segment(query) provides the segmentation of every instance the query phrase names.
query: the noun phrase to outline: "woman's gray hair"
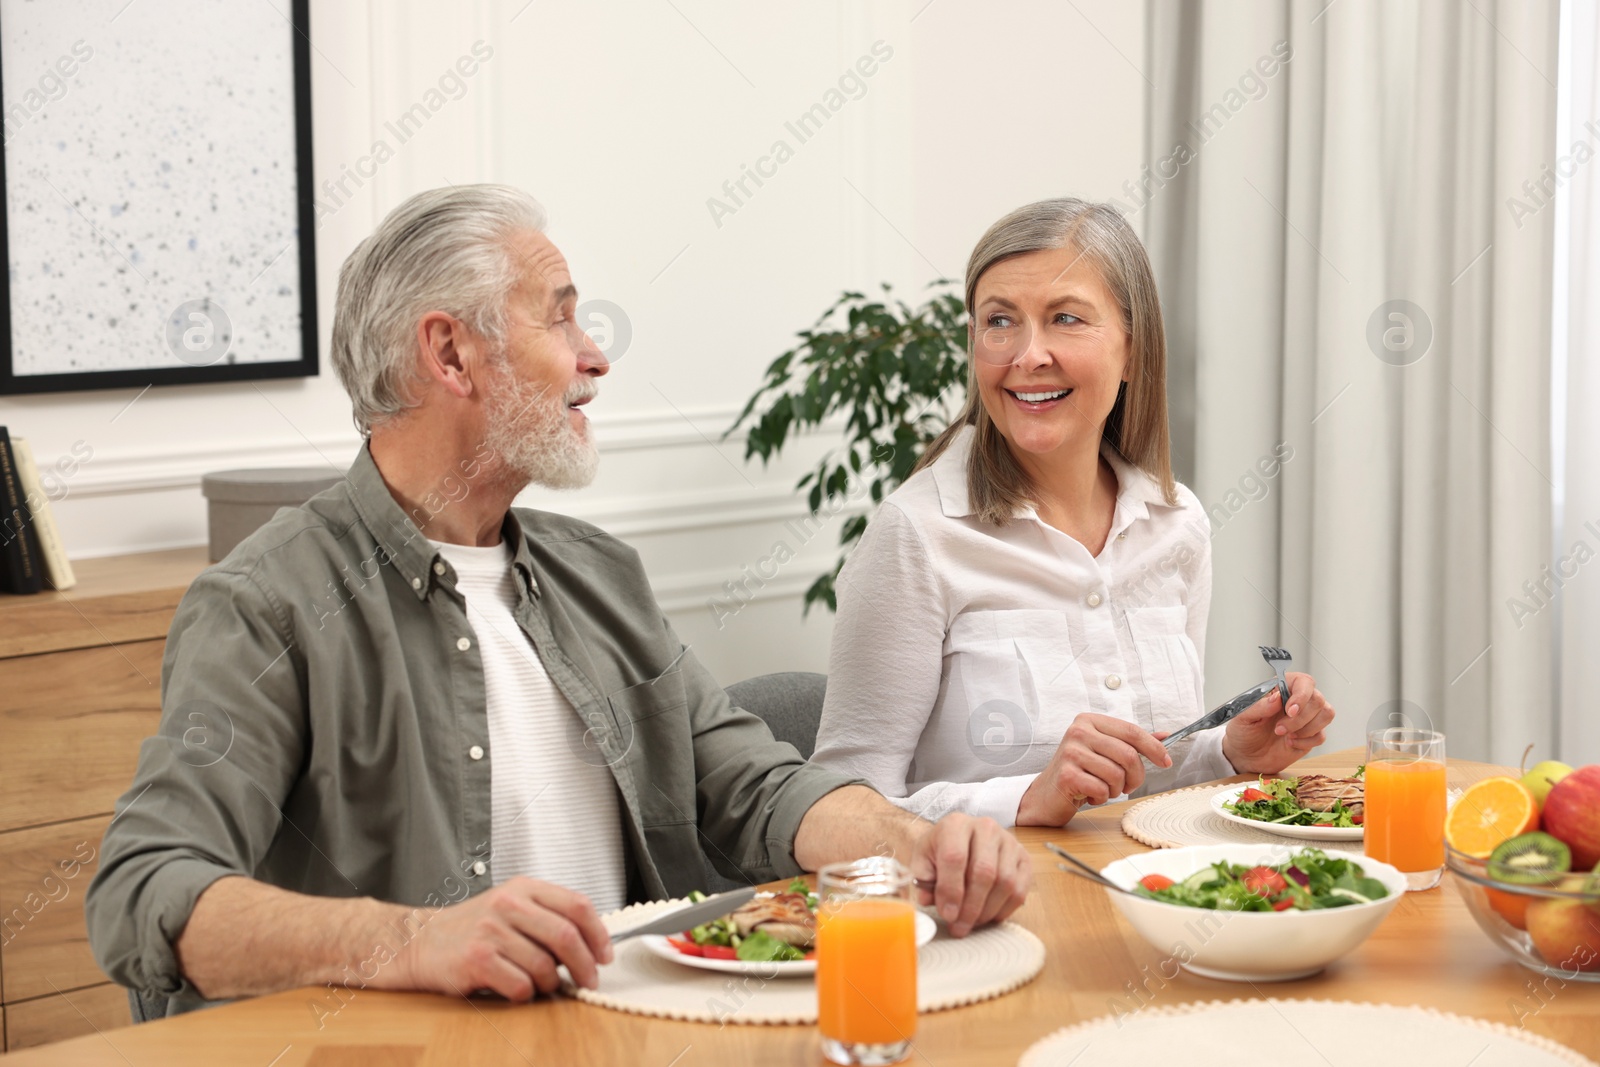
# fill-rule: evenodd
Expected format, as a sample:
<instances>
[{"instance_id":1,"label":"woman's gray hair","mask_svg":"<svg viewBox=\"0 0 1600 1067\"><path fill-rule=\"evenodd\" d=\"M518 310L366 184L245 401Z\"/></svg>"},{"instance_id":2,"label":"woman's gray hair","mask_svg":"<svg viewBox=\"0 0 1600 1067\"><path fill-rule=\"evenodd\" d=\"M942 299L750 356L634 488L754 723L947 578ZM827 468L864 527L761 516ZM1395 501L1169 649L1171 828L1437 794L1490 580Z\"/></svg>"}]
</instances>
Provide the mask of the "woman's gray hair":
<instances>
[{"instance_id":1,"label":"woman's gray hair","mask_svg":"<svg viewBox=\"0 0 1600 1067\"><path fill-rule=\"evenodd\" d=\"M547 221L543 207L524 191L507 185L477 184L430 190L413 196L391 211L373 232L354 249L340 269L330 351L333 366L352 401L354 421L363 434L414 404L406 381L415 374L417 347L415 330L420 316L435 309L457 317L497 347L505 340L508 297L521 275L511 242L518 233L543 230Z\"/></svg>"},{"instance_id":2,"label":"woman's gray hair","mask_svg":"<svg viewBox=\"0 0 1600 1067\"><path fill-rule=\"evenodd\" d=\"M1124 216L1111 204L1057 197L1027 205L998 220L980 239L969 258L965 282L965 301L970 333L979 281L993 265L1014 256L1069 247L1097 272L1119 306L1131 349L1129 375L1102 429L1102 436L1120 455L1155 478L1168 504L1177 504L1176 487L1171 470L1166 395L1166 347L1158 291L1146 251ZM983 406L970 353L967 403L948 428L926 447L913 471L932 465L966 426L975 426L976 438L969 460L968 493L976 514L984 521L1003 526L1021 503L1036 503L1028 478Z\"/></svg>"}]
</instances>

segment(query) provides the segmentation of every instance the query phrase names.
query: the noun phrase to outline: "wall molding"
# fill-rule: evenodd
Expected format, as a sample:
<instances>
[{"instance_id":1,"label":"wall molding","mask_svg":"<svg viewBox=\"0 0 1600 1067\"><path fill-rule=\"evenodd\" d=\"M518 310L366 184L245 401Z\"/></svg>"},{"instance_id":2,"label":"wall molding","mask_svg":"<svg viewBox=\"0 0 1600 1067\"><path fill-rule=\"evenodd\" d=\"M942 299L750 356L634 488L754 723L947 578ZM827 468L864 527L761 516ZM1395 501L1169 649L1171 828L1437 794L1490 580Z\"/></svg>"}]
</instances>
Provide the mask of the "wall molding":
<instances>
[{"instance_id":1,"label":"wall molding","mask_svg":"<svg viewBox=\"0 0 1600 1067\"><path fill-rule=\"evenodd\" d=\"M293 435L246 443L213 443L200 447L175 445L122 449L98 449L71 479L71 494L91 497L198 487L205 472L243 467L320 466L345 464L358 448L361 440L353 430L344 433L313 436ZM594 425L601 456L679 447L706 446L708 442L737 463L742 463L744 432L739 430L723 442L719 437L738 415L736 406L684 412L636 412L595 418Z\"/></svg>"},{"instance_id":2,"label":"wall molding","mask_svg":"<svg viewBox=\"0 0 1600 1067\"><path fill-rule=\"evenodd\" d=\"M748 603L791 599L799 601L816 578L832 566L833 557L800 556L785 564L780 572L770 580L747 583L741 596L730 597L726 582L737 583L743 572L708 571L672 576L651 583L657 602L665 613L680 615L697 610L707 612L711 618L713 602L734 608L733 614L724 617L725 624L732 626L739 609L739 602ZM826 613L826 607L812 609Z\"/></svg>"},{"instance_id":3,"label":"wall molding","mask_svg":"<svg viewBox=\"0 0 1600 1067\"><path fill-rule=\"evenodd\" d=\"M532 487L518 498L517 505L563 513L591 523L624 540L678 533L740 527L768 527L771 533L748 562L753 566L781 537L796 553L814 542L834 546L839 522L872 506L863 492L805 533L807 522L815 524L806 506L805 494L794 487L795 471L779 476L743 461L743 431L721 441L706 428L730 426L739 409L719 408L685 413L644 412L595 420L602 457L673 449L706 448L708 440L754 481L685 491L659 492L612 492L606 496L568 497ZM359 438L353 433L315 438L290 438L198 449L169 447L130 449L110 454L98 449L70 480L67 497L87 500L198 490L205 472L241 467L338 466L359 448ZM737 577L738 571L720 571L668 576L661 590L677 606L702 604L723 592L723 582ZM781 577L757 599L795 595L791 580ZM203 538L140 545L137 551L152 551L205 542ZM826 426L795 441L824 438L836 428ZM800 568L800 560L790 560L784 571ZM88 552L78 558L116 553Z\"/></svg>"}]
</instances>

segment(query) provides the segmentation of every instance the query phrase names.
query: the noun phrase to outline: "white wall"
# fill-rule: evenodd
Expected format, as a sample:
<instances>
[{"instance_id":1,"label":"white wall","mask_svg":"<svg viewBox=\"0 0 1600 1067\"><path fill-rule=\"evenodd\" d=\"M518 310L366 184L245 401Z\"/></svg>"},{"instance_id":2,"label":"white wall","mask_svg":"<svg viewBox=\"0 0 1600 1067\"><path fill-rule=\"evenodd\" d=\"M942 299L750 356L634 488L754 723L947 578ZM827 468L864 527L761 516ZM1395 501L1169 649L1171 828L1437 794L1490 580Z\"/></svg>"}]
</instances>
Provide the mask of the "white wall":
<instances>
[{"instance_id":1,"label":"white wall","mask_svg":"<svg viewBox=\"0 0 1600 1067\"><path fill-rule=\"evenodd\" d=\"M1005 210L1047 195L1111 196L1140 169L1144 102L1142 5L1100 0L979 5L968 0L750 5L688 0L559 5L518 1L312 0L315 163L325 213L316 231L321 329L325 351L338 264L382 214L412 192L448 182L501 181L522 185L543 201L584 298L606 298L626 311L633 340L590 408L602 447L602 476L578 494L528 493L522 503L568 511L606 526L640 548L664 609L709 667L727 681L774 669L825 669L830 617L800 618L799 594L832 558L834 532L817 535L739 615L719 630L707 602L765 556L805 507L792 482L828 442L816 437L769 470L743 464L740 440L718 441L767 366L840 290L890 280L911 294L937 275L959 278L974 239ZM241 466L345 464L357 445L343 391L329 374L307 380L0 398L0 422L30 439L42 464L84 442L94 450L56 510L70 554L85 557L204 542L203 472ZM494 53L422 130L402 145L384 129L480 40ZM803 144L786 128L880 40L892 53L849 101ZM715 220L706 202L784 138L794 154L730 214ZM369 178L349 179L382 136L395 151Z\"/></svg>"}]
</instances>

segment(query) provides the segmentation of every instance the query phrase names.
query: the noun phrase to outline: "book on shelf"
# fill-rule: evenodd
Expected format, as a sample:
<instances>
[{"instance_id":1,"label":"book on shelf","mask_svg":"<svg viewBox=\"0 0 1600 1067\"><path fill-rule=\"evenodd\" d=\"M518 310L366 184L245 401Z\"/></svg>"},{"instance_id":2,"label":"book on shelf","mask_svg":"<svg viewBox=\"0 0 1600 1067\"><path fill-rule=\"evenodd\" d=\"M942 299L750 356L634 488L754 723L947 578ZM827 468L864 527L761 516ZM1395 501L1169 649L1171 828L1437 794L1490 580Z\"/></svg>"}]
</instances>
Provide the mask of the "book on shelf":
<instances>
[{"instance_id":1,"label":"book on shelf","mask_svg":"<svg viewBox=\"0 0 1600 1067\"><path fill-rule=\"evenodd\" d=\"M0 591L23 594L38 593L44 588L44 572L42 556L9 434L5 427L0 426Z\"/></svg>"},{"instance_id":2,"label":"book on shelf","mask_svg":"<svg viewBox=\"0 0 1600 1067\"><path fill-rule=\"evenodd\" d=\"M45 588L59 591L72 588L76 583L75 575L61 539L49 497L44 488L39 469L26 438L13 437L11 441L20 479L32 516L33 529L36 533L44 566Z\"/></svg>"}]
</instances>

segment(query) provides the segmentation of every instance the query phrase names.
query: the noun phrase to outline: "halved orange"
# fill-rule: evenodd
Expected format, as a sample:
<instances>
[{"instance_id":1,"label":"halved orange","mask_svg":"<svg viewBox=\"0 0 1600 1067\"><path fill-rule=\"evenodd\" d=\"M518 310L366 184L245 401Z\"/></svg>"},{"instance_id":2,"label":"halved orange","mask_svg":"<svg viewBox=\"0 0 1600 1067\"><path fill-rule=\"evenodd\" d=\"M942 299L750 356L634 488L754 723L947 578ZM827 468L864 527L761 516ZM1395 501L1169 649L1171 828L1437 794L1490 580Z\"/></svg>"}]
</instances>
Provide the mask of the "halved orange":
<instances>
[{"instance_id":1,"label":"halved orange","mask_svg":"<svg viewBox=\"0 0 1600 1067\"><path fill-rule=\"evenodd\" d=\"M1486 858L1504 841L1538 827L1540 808L1534 794L1518 780L1503 775L1482 780L1468 788L1447 814L1444 831L1447 842L1459 852L1477 858Z\"/></svg>"}]
</instances>

